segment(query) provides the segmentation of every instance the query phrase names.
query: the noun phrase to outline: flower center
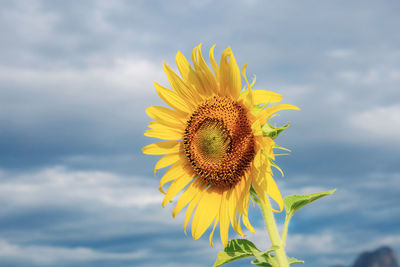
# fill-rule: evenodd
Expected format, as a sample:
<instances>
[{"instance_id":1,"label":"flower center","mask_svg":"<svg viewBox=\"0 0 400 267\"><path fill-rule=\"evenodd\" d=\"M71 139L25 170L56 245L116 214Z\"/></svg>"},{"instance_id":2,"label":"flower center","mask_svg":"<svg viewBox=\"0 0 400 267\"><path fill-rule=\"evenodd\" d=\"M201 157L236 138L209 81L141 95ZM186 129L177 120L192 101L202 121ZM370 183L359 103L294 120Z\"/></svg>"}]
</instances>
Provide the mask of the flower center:
<instances>
[{"instance_id":1,"label":"flower center","mask_svg":"<svg viewBox=\"0 0 400 267\"><path fill-rule=\"evenodd\" d=\"M202 124L194 137L194 142L196 143L196 147L203 157L215 162L222 160L229 151L231 143L231 139L228 131L221 122L214 120L210 119L206 119Z\"/></svg>"},{"instance_id":2,"label":"flower center","mask_svg":"<svg viewBox=\"0 0 400 267\"><path fill-rule=\"evenodd\" d=\"M183 140L186 155L197 174L207 183L221 188L233 186L241 180L249 166L255 155L254 138L247 115L246 109L240 104L226 97L219 97L215 96L200 104L188 121Z\"/></svg>"}]
</instances>

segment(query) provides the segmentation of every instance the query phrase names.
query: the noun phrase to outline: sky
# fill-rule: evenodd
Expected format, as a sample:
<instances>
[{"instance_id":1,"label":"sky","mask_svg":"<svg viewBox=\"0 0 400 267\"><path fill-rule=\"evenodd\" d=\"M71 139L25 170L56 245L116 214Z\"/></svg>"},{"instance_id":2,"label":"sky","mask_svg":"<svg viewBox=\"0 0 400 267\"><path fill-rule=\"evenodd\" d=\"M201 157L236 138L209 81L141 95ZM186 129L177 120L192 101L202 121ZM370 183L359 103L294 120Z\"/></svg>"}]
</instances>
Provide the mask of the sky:
<instances>
[{"instance_id":1,"label":"sky","mask_svg":"<svg viewBox=\"0 0 400 267\"><path fill-rule=\"evenodd\" d=\"M222 246L217 235L214 241L216 248L210 248L207 233L197 241L183 233L183 213L173 219L171 213L176 202L161 208L162 195L157 190L160 177L153 177L153 168L158 157L143 155L140 148L157 140L143 136L150 119L145 114L145 107L163 104L155 92L154 82L169 86L161 67L163 60L176 70L175 57L178 50L189 58L194 47L201 43L204 55L216 43L216 59L227 46L231 46L240 67L248 62L247 74L257 76L255 88L275 91L283 95L283 102L299 106L302 111L283 111L272 121L280 126L290 121L292 125L279 136L276 142L292 151L290 155L277 157L277 163L285 172L283 179L276 171L275 178L283 195L310 193L337 188L335 194L318 201L296 213L290 225L287 246L288 255L305 260L305 267L327 267L337 264L350 265L360 252L389 244L400 256L400 163L400 34L400 1L343 0L331 1L310 0L298 1L247 0L243 1L121 1L19 1L0 0L0 168L0 266L129 266L200 267L211 266ZM258 233L246 236L261 248L268 249L269 243L259 209L250 207L250 218ZM232 266L250 266L249 260L242 260ZM282 228L282 215L277 215L278 225ZM231 229L229 238L236 238Z\"/></svg>"}]
</instances>

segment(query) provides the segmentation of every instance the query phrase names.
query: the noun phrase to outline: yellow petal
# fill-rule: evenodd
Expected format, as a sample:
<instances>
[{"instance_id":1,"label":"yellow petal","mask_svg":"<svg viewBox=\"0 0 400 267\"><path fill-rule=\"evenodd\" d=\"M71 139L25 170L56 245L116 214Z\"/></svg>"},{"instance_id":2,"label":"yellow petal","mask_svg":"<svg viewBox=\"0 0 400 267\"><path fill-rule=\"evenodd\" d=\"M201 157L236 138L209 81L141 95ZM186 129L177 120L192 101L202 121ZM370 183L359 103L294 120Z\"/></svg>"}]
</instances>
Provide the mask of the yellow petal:
<instances>
[{"instance_id":1,"label":"yellow petal","mask_svg":"<svg viewBox=\"0 0 400 267\"><path fill-rule=\"evenodd\" d=\"M163 101L171 107L178 111L182 112L185 116L191 113L191 109L190 108L185 101L185 100L180 97L177 93L166 88L160 85L156 82L155 81L154 85L158 94Z\"/></svg>"},{"instance_id":2,"label":"yellow petal","mask_svg":"<svg viewBox=\"0 0 400 267\"><path fill-rule=\"evenodd\" d=\"M204 83L207 93L207 95L211 95L211 93L217 94L218 90L217 82L216 81L215 77L212 72L207 65L202 55L201 50L201 44L197 47L196 56L197 61L196 64L194 63L195 67L197 67L197 72L200 77L202 77L203 85Z\"/></svg>"},{"instance_id":3,"label":"yellow petal","mask_svg":"<svg viewBox=\"0 0 400 267\"><path fill-rule=\"evenodd\" d=\"M253 186L257 194L260 198L267 206L271 207L272 210L276 212L281 212L283 208L283 200L279 190L271 174L268 170L269 166L267 159L260 152L260 158L261 158L260 162L261 166L258 167L257 174L253 180ZM266 194L276 201L279 206L280 210L278 211L274 209L270 206L268 201L266 197Z\"/></svg>"},{"instance_id":4,"label":"yellow petal","mask_svg":"<svg viewBox=\"0 0 400 267\"><path fill-rule=\"evenodd\" d=\"M181 127L184 125L182 124L181 124L177 127L171 126L164 124L163 124L158 121L150 121L148 127L152 129L158 130L173 131L178 133L182 135L183 135L185 131L185 127Z\"/></svg>"},{"instance_id":5,"label":"yellow petal","mask_svg":"<svg viewBox=\"0 0 400 267\"><path fill-rule=\"evenodd\" d=\"M150 129L145 132L144 135L149 137L153 137L161 139L170 140L180 140L183 136L183 134L176 131L170 128L164 127L166 128L159 127L154 128L156 129Z\"/></svg>"},{"instance_id":6,"label":"yellow petal","mask_svg":"<svg viewBox=\"0 0 400 267\"><path fill-rule=\"evenodd\" d=\"M248 228L250 232L255 233L255 231L248 219L248 208L249 194L251 183L250 179L247 178L249 177L244 177L246 178L243 183L243 188L241 192L242 192L239 203L240 203L239 207L239 211L242 215L242 220L244 225Z\"/></svg>"},{"instance_id":7,"label":"yellow petal","mask_svg":"<svg viewBox=\"0 0 400 267\"><path fill-rule=\"evenodd\" d=\"M255 191L262 202L267 205L268 201L266 196L266 192L264 191L268 188L262 188L259 183L258 183L254 181L253 180L253 184L252 184Z\"/></svg>"},{"instance_id":8,"label":"yellow petal","mask_svg":"<svg viewBox=\"0 0 400 267\"><path fill-rule=\"evenodd\" d=\"M242 214L241 209L240 207L244 204L241 201L241 194L242 196L241 187L242 189L246 181L245 182L243 178L235 187L234 193L236 194L237 204L238 219L237 226L237 233L243 233L241 225L241 218ZM244 184L243 185L239 185L242 184ZM241 235L244 236L246 235Z\"/></svg>"},{"instance_id":9,"label":"yellow petal","mask_svg":"<svg viewBox=\"0 0 400 267\"><path fill-rule=\"evenodd\" d=\"M175 218L178 213L191 201L194 199L197 194L206 190L207 184L202 181L202 179L195 179L187 188L182 194L177 202L177 203L171 215Z\"/></svg>"},{"instance_id":10,"label":"yellow petal","mask_svg":"<svg viewBox=\"0 0 400 267\"><path fill-rule=\"evenodd\" d=\"M243 224L245 225L248 230L252 233L256 233L255 229L253 227L250 222L248 218L248 215L247 214L243 214L242 217Z\"/></svg>"},{"instance_id":11,"label":"yellow petal","mask_svg":"<svg viewBox=\"0 0 400 267\"><path fill-rule=\"evenodd\" d=\"M186 58L179 50L176 56L176 63L179 71L182 77L188 84L189 88L193 88L190 90L194 93L191 95L195 98L193 99L196 103L202 100L199 94L200 93L204 91L200 88L204 88L201 82L195 72Z\"/></svg>"},{"instance_id":12,"label":"yellow petal","mask_svg":"<svg viewBox=\"0 0 400 267\"><path fill-rule=\"evenodd\" d=\"M168 166L177 162L182 156L178 153L172 153L164 156L157 162L154 168L154 175L156 175L156 173L159 169L164 168Z\"/></svg>"},{"instance_id":13,"label":"yellow petal","mask_svg":"<svg viewBox=\"0 0 400 267\"><path fill-rule=\"evenodd\" d=\"M281 212L283 209L283 200L281 194L277 185L273 178L271 174L266 173L267 185L267 194L278 204L280 209L278 212Z\"/></svg>"},{"instance_id":14,"label":"yellow petal","mask_svg":"<svg viewBox=\"0 0 400 267\"><path fill-rule=\"evenodd\" d=\"M214 73L216 77L216 80L219 81L219 67L215 60L214 55L215 43L211 48L209 52L209 56L210 60Z\"/></svg>"},{"instance_id":15,"label":"yellow petal","mask_svg":"<svg viewBox=\"0 0 400 267\"><path fill-rule=\"evenodd\" d=\"M179 128L183 128L185 127L185 123L180 118L182 115L182 113L176 111L165 107L157 106L153 106L146 109L146 113L147 113L149 117L165 125L172 127Z\"/></svg>"},{"instance_id":16,"label":"yellow petal","mask_svg":"<svg viewBox=\"0 0 400 267\"><path fill-rule=\"evenodd\" d=\"M166 195L163 200L162 205L163 207L175 196L182 190L193 180L194 176L195 175L186 174L175 180L170 186L167 191Z\"/></svg>"},{"instance_id":17,"label":"yellow petal","mask_svg":"<svg viewBox=\"0 0 400 267\"><path fill-rule=\"evenodd\" d=\"M187 81L190 75L189 74L191 69L193 71L192 67L191 67L189 62L183 54L179 51L178 50L176 57L176 63L179 71L183 79Z\"/></svg>"},{"instance_id":18,"label":"yellow petal","mask_svg":"<svg viewBox=\"0 0 400 267\"><path fill-rule=\"evenodd\" d=\"M192 235L195 241L204 233L216 217L220 209L220 205L221 201L222 193L221 191L212 187L206 191L203 195L199 203L193 216L192 227Z\"/></svg>"},{"instance_id":19,"label":"yellow petal","mask_svg":"<svg viewBox=\"0 0 400 267\"><path fill-rule=\"evenodd\" d=\"M266 160L261 151L258 151L254 157L253 162L253 164L257 172L260 169L264 162L264 160Z\"/></svg>"},{"instance_id":20,"label":"yellow petal","mask_svg":"<svg viewBox=\"0 0 400 267\"><path fill-rule=\"evenodd\" d=\"M224 246L225 247L227 246L229 233L229 215L227 211L227 204L228 206L227 199L227 191L225 191L222 196L220 210L220 235L222 243Z\"/></svg>"},{"instance_id":21,"label":"yellow petal","mask_svg":"<svg viewBox=\"0 0 400 267\"><path fill-rule=\"evenodd\" d=\"M239 214L238 219L237 228L236 232L240 235L244 237L248 235L243 234L243 231L241 225L241 220L242 214Z\"/></svg>"},{"instance_id":22,"label":"yellow petal","mask_svg":"<svg viewBox=\"0 0 400 267\"><path fill-rule=\"evenodd\" d=\"M243 66L242 70L242 74L246 82L247 86L247 90L241 95L240 96L238 100L243 102L243 103L247 108L251 110L254 106L254 98L253 94L252 85L249 84L246 74L246 71L248 63L247 63Z\"/></svg>"},{"instance_id":23,"label":"yellow petal","mask_svg":"<svg viewBox=\"0 0 400 267\"><path fill-rule=\"evenodd\" d=\"M164 70L171 86L177 93L187 104L192 109L195 107L196 103L194 102L194 98L193 94L191 90L185 82L164 62L163 64Z\"/></svg>"},{"instance_id":24,"label":"yellow petal","mask_svg":"<svg viewBox=\"0 0 400 267\"><path fill-rule=\"evenodd\" d=\"M206 190L202 191L199 191L199 192L189 204L186 211L184 223L184 231L186 235L186 231L187 225L190 219L193 212L201 198L205 192Z\"/></svg>"},{"instance_id":25,"label":"yellow petal","mask_svg":"<svg viewBox=\"0 0 400 267\"><path fill-rule=\"evenodd\" d=\"M150 144L142 148L142 152L145 154L158 155L173 153L179 152L181 146L181 142L179 141L160 141L162 142L158 142L151 144Z\"/></svg>"},{"instance_id":26,"label":"yellow petal","mask_svg":"<svg viewBox=\"0 0 400 267\"><path fill-rule=\"evenodd\" d=\"M203 76L202 78L202 72L200 68L199 64L197 60L197 51L201 45L201 44L198 46L194 47L194 48L192 51L192 60L195 71L195 74L199 80L201 84L201 86L197 88L199 93L208 97L209 95L210 97L210 93L205 82L206 82L204 78Z\"/></svg>"},{"instance_id":27,"label":"yellow petal","mask_svg":"<svg viewBox=\"0 0 400 267\"><path fill-rule=\"evenodd\" d=\"M172 139L162 138L164 139L171 140L175 140L180 139L184 136L185 130L185 128L181 126L179 127L174 127L163 124L157 121L150 121L149 125L147 126L150 128L152 128L148 130L153 130L153 132L161 132L163 135L164 136L168 134L169 134L179 137L176 139ZM156 137L158 136L154 136L152 137Z\"/></svg>"},{"instance_id":28,"label":"yellow petal","mask_svg":"<svg viewBox=\"0 0 400 267\"><path fill-rule=\"evenodd\" d=\"M233 188L232 188L228 191L227 195L227 199L228 205L227 207L230 221L230 225L231 224L233 229L240 235L243 236L243 233L241 232L241 228L239 227L238 226L237 219L238 221L237 211L238 209L237 204L238 206L238 201L236 197L235 189Z\"/></svg>"},{"instance_id":29,"label":"yellow petal","mask_svg":"<svg viewBox=\"0 0 400 267\"><path fill-rule=\"evenodd\" d=\"M211 247L214 247L212 239L213 239L214 232L217 225L219 221L219 216L218 214L214 222L214 225L209 237L209 240Z\"/></svg>"},{"instance_id":30,"label":"yellow petal","mask_svg":"<svg viewBox=\"0 0 400 267\"><path fill-rule=\"evenodd\" d=\"M168 169L162 178L161 177L159 188L160 191L165 194L165 193L162 189L162 188L167 182L171 182L173 180L178 179L183 176L188 176L188 174L186 170L185 169L184 162L185 164L184 159L180 158L172 167Z\"/></svg>"},{"instance_id":31,"label":"yellow petal","mask_svg":"<svg viewBox=\"0 0 400 267\"><path fill-rule=\"evenodd\" d=\"M300 110L299 108L293 105L287 104L279 104L265 109L258 113L258 120L260 121L261 125L265 124L267 121L271 116L273 114L278 111L287 109Z\"/></svg>"},{"instance_id":32,"label":"yellow petal","mask_svg":"<svg viewBox=\"0 0 400 267\"><path fill-rule=\"evenodd\" d=\"M260 120L256 120L252 125L252 127L251 125L252 131L254 136L262 136L263 134L260 122L258 121Z\"/></svg>"},{"instance_id":33,"label":"yellow petal","mask_svg":"<svg viewBox=\"0 0 400 267\"><path fill-rule=\"evenodd\" d=\"M254 104L259 104L264 103L268 104L269 103L273 103L280 102L282 99L282 95L271 91L263 90L253 90L254 102Z\"/></svg>"},{"instance_id":34,"label":"yellow petal","mask_svg":"<svg viewBox=\"0 0 400 267\"><path fill-rule=\"evenodd\" d=\"M239 98L240 93L241 89L241 78L240 71L230 47L224 50L221 57L220 66L220 75L219 73L220 80L220 84L222 96L232 96L235 100Z\"/></svg>"}]
</instances>

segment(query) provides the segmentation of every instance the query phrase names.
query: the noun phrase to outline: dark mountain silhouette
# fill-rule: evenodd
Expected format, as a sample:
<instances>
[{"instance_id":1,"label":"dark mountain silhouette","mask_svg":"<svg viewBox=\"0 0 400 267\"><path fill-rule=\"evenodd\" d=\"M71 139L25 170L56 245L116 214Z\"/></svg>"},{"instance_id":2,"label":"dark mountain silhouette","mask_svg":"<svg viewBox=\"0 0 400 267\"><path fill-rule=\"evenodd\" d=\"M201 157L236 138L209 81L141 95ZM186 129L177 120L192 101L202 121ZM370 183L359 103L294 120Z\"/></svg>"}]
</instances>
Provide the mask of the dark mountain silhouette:
<instances>
[{"instance_id":1,"label":"dark mountain silhouette","mask_svg":"<svg viewBox=\"0 0 400 267\"><path fill-rule=\"evenodd\" d=\"M355 262L354 261L353 267L399 267L395 253L391 248L387 247L383 247L371 252L365 252L359 255Z\"/></svg>"}]
</instances>

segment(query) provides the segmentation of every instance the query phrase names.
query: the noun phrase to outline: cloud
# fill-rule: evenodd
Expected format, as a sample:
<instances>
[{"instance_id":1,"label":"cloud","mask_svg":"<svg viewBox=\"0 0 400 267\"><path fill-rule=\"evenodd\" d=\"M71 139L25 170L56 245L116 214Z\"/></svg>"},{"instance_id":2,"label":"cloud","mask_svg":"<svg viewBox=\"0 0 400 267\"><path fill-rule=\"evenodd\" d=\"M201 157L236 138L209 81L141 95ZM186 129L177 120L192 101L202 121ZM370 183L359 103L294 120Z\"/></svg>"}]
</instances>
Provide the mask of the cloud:
<instances>
[{"instance_id":1,"label":"cloud","mask_svg":"<svg viewBox=\"0 0 400 267\"><path fill-rule=\"evenodd\" d=\"M396 105L380 106L371 108L354 114L349 118L349 122L353 125L360 130L364 131L367 133L363 136L366 137L368 141L393 144L395 145L400 143L400 105Z\"/></svg>"},{"instance_id":2,"label":"cloud","mask_svg":"<svg viewBox=\"0 0 400 267\"><path fill-rule=\"evenodd\" d=\"M181 260L190 263L195 249L198 256L209 258L210 263L214 260L215 252L222 248L218 241L216 250L209 250L207 237L195 242L185 239L182 229L182 213L174 221L170 214L173 204L164 209L160 207L162 195L157 192L157 180L143 177L122 176L108 172L69 170L62 166L40 169L33 173L10 173L3 170L0 175L0 204L4 207L0 213L1 221L0 226L5 227L4 221L12 222L12 218L22 219L21 214L28 216L40 216L44 219L37 223L31 217L24 217L31 222L29 227L18 224L13 225L6 236L0 241L0 255L11 262L31 262L41 265L51 265L57 257L66 263L71 262L111 261L122 260L129 262L134 262L140 266L151 266L153 251L158 251L160 259L176 260L174 254L168 256L170 246L168 239L174 240L173 248L180 249ZM365 203L360 196L356 197L353 192L362 192L359 188L371 188L369 202L374 203L380 198L379 191L396 184L397 175L393 174L386 180L387 175L376 173L373 179L367 179L371 183L375 182L380 188L373 184L355 184L356 188L352 189L340 190L332 196L312 204L313 207L305 208L294 217L289 230L288 249L290 255L305 259L311 264L320 264L330 262L346 248L346 254L340 263L344 263L345 259L351 260L354 255L366 249L372 249L378 244L388 244L398 248L398 238L391 233L373 232L364 226L353 232L351 236L342 234L352 229L354 223L349 216L358 218L364 210L358 208ZM268 249L266 231L258 226L263 224L257 216L251 220L256 229L257 234L249 234L248 238L263 249ZM326 188L314 186L299 187L295 184L284 186L281 192L307 193L326 190ZM148 240L142 240L142 250L132 250L141 235L147 236ZM123 251L117 252L110 250L115 242L124 247ZM24 253L25 257L16 259L17 253ZM353 196L352 201L346 200L342 196ZM384 218L380 214L378 219L390 220L391 216ZM307 225L312 228L311 232L302 228ZM49 258L36 256L47 255L52 252ZM306 184L298 179L297 184ZM378 183L375 179L386 179ZM388 200L393 198L387 192ZM333 228L332 223L340 226ZM344 207L350 203L353 207ZM57 209L60 213L51 213ZM335 209L328 211L333 205ZM177 266L184 263L176 262ZM60 217L57 221L54 217Z\"/></svg>"},{"instance_id":3,"label":"cloud","mask_svg":"<svg viewBox=\"0 0 400 267\"><path fill-rule=\"evenodd\" d=\"M18 3L6 3L2 13L2 20L1 29L9 33L8 38L4 39L5 42L3 44L6 51L18 51L14 45L15 45L19 48L24 44L34 45L40 43L44 40L48 40L52 38L54 25L57 21L58 18L55 13L39 12L39 1L22 1ZM7 55L2 53L2 57ZM13 53L14 57L17 53ZM12 27L12 32L10 29Z\"/></svg>"},{"instance_id":4,"label":"cloud","mask_svg":"<svg viewBox=\"0 0 400 267\"><path fill-rule=\"evenodd\" d=\"M355 51L351 49L345 48L341 49L340 48L336 49L333 49L326 52L327 56L340 59L347 58L354 55L355 53Z\"/></svg>"},{"instance_id":5,"label":"cloud","mask_svg":"<svg viewBox=\"0 0 400 267\"><path fill-rule=\"evenodd\" d=\"M114 92L117 96L120 91L136 95L141 94L147 94L152 91L143 89L144 85L148 84L150 80L165 80L162 69L159 64L155 64L147 59L123 58L114 58L109 61L107 65L92 66L89 68L69 68L63 67L48 69L44 68L40 69L25 68L10 68L3 65L0 70L1 70L0 82L18 88L27 92L43 92L47 93L56 92L62 94L68 94L60 89L66 90L68 87L71 95L75 91L85 93L82 89L85 88L96 91L100 89ZM87 101L85 94L83 95Z\"/></svg>"},{"instance_id":6,"label":"cloud","mask_svg":"<svg viewBox=\"0 0 400 267\"><path fill-rule=\"evenodd\" d=\"M64 209L88 210L99 209L104 211L114 209L118 214L119 210L134 210L138 212L149 211L151 207L159 206L162 200L162 196L157 189L157 183L155 179L148 179L137 177L128 177L100 171L70 171L61 166L58 166L39 170L33 173L10 174L6 172L2 172L0 179L0 201L4 203L8 203L7 208L16 211L23 209L52 207L56 207ZM145 215L140 218L144 219ZM1 213L4 214L5 210Z\"/></svg>"},{"instance_id":7,"label":"cloud","mask_svg":"<svg viewBox=\"0 0 400 267\"><path fill-rule=\"evenodd\" d=\"M19 263L24 262L31 265L36 264L43 266L58 264L66 264L64 263L74 264L74 262L84 262L100 260L104 261L109 260L137 260L149 257L149 251L143 250L136 251L125 253L114 253L98 251L84 247L72 248L49 246L32 245L28 246L23 246L12 244L0 238L0 257L3 262L8 260Z\"/></svg>"},{"instance_id":8,"label":"cloud","mask_svg":"<svg viewBox=\"0 0 400 267\"><path fill-rule=\"evenodd\" d=\"M9 152L3 154L2 166L6 167L8 161L17 163L34 154L36 159L46 157L43 161L51 161L57 158L97 153L101 150L110 152L121 149L126 150L131 143L130 152L136 144L138 137L143 135L138 130L144 132L148 118L144 111L147 106L161 104L161 100L151 101L156 94L153 84L156 80L163 84L167 84L165 75L162 74L161 64L155 64L147 59L115 58L109 65L105 65L81 69L75 68L34 69L30 68L9 68L5 66L0 66L0 85L8 90L0 90L0 120L3 126L0 136L4 151L8 148ZM15 147L30 147L23 153ZM29 158L24 165L31 165ZM73 155L65 150L73 151ZM15 162L17 156L20 160Z\"/></svg>"},{"instance_id":9,"label":"cloud","mask_svg":"<svg viewBox=\"0 0 400 267\"><path fill-rule=\"evenodd\" d=\"M289 253L297 253L298 255L305 254L325 254L338 253L339 251L336 246L337 242L336 243L335 236L331 233L317 233L315 234L306 235L298 234L293 234L288 236L287 245L287 249Z\"/></svg>"},{"instance_id":10,"label":"cloud","mask_svg":"<svg viewBox=\"0 0 400 267\"><path fill-rule=\"evenodd\" d=\"M3 172L0 181L0 202L3 206L0 215L3 219L3 226L16 231L13 237L18 239L19 233L42 230L37 238L41 240L60 240L64 238L64 242L85 239L102 239L127 235L132 235L148 233L152 233L157 225L179 225L180 221L164 218L171 218L171 208L161 209L162 194L157 191L157 180L125 176L99 171L72 171L60 166L42 169L32 173L28 172L17 174ZM161 227L158 232L166 232L168 227ZM23 220L31 220L30 224L24 225ZM28 240L35 235L27 235Z\"/></svg>"},{"instance_id":11,"label":"cloud","mask_svg":"<svg viewBox=\"0 0 400 267\"><path fill-rule=\"evenodd\" d=\"M152 82L156 80L162 82L166 80L159 65L145 59L128 59L116 58L108 65L84 69L70 68L46 69L35 69L9 68L5 66L0 66L0 83L14 90L5 90L1 92L2 112L0 114L3 120L13 119L15 124L24 124L29 127L38 127L42 121L54 117L72 116L78 118L84 116L93 122L101 118L106 122L111 116L114 118L125 119L136 111L136 106L144 107L139 101L147 97L156 95ZM9 99L14 99L10 103Z\"/></svg>"},{"instance_id":12,"label":"cloud","mask_svg":"<svg viewBox=\"0 0 400 267\"><path fill-rule=\"evenodd\" d=\"M353 84L370 85L376 85L380 86L382 84L390 82L399 82L399 69L383 68L375 68L370 69L361 71L357 70L349 70L341 71L336 74L337 78L341 79L346 82Z\"/></svg>"},{"instance_id":13,"label":"cloud","mask_svg":"<svg viewBox=\"0 0 400 267\"><path fill-rule=\"evenodd\" d=\"M73 262L81 263L97 261L107 261L114 262L123 261L142 266L150 266L166 260L171 263L176 262L177 266L190 260L195 254L211 262L214 258L213 250L209 247L207 237L193 243L183 232L183 213L174 220L171 215L173 204L164 209L161 206L163 196L158 191L157 179L151 178L125 176L99 171L72 171L62 166L58 166L25 173L12 173L1 170L0 181L0 204L3 208L0 212L0 227L6 230L0 241L0 262L24 262L25 264L52 265L56 262L62 264ZM170 253L173 249L181 249L180 257ZM158 255L155 259L154 252Z\"/></svg>"}]
</instances>

